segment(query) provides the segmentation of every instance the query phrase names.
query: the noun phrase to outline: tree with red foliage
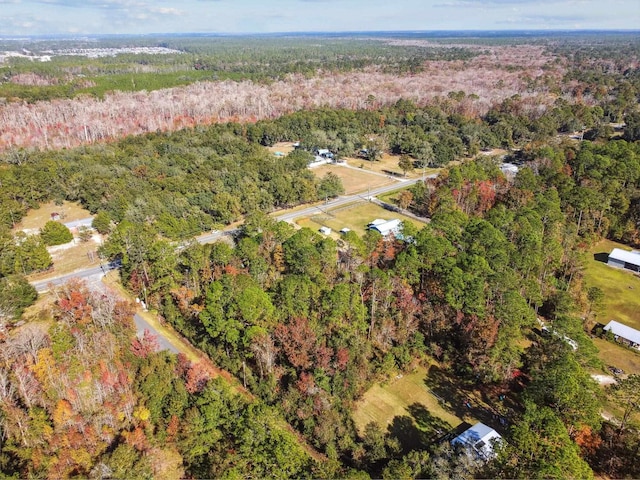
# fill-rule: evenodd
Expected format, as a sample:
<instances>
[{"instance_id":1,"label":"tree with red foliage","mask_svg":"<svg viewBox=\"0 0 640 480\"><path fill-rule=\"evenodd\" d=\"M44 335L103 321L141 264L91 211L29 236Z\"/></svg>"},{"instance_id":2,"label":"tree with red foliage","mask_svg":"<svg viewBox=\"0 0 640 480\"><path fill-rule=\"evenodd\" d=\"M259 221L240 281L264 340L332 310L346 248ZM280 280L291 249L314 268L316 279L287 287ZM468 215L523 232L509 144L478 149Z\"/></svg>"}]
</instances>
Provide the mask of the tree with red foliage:
<instances>
[{"instance_id":1,"label":"tree with red foliage","mask_svg":"<svg viewBox=\"0 0 640 480\"><path fill-rule=\"evenodd\" d=\"M140 358L147 358L147 356L159 350L159 345L157 335L153 334L147 329L145 329L142 338L137 337L131 341L131 347L132 353L136 356Z\"/></svg>"},{"instance_id":2,"label":"tree with red foliage","mask_svg":"<svg viewBox=\"0 0 640 480\"><path fill-rule=\"evenodd\" d=\"M286 325L280 324L276 326L275 335L290 363L297 369L309 369L312 365L312 354L315 349L316 335L306 318L297 317L293 319Z\"/></svg>"},{"instance_id":3,"label":"tree with red foliage","mask_svg":"<svg viewBox=\"0 0 640 480\"><path fill-rule=\"evenodd\" d=\"M192 363L187 373L186 382L185 386L188 392L191 393L201 392L208 382L212 377L212 373L208 367L201 360L200 362Z\"/></svg>"}]
</instances>

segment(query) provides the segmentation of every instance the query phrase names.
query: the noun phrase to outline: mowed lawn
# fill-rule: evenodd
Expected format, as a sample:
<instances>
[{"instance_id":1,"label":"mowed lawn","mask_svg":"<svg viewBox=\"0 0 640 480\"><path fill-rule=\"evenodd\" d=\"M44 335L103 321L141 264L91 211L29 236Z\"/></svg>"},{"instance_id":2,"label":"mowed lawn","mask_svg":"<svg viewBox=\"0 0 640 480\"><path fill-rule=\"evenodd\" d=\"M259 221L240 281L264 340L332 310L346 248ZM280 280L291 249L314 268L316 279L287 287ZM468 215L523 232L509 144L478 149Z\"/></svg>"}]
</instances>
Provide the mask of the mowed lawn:
<instances>
[{"instance_id":1,"label":"mowed lawn","mask_svg":"<svg viewBox=\"0 0 640 480\"><path fill-rule=\"evenodd\" d=\"M607 340L603 338L593 338L592 341L599 351L598 357L606 364L622 369L625 374L640 374L640 354L618 344ZM607 370L605 374L611 374Z\"/></svg>"},{"instance_id":2,"label":"mowed lawn","mask_svg":"<svg viewBox=\"0 0 640 480\"><path fill-rule=\"evenodd\" d=\"M592 247L585 263L584 282L586 288L597 286L605 293L604 306L597 319L599 323L605 324L612 320L618 321L636 329L640 330L640 278L631 272L609 266L599 259L606 261L606 254L610 253L613 248L632 250L627 246L607 240L603 240ZM593 257L597 255L598 261Z\"/></svg>"},{"instance_id":3,"label":"mowed lawn","mask_svg":"<svg viewBox=\"0 0 640 480\"><path fill-rule=\"evenodd\" d=\"M343 159L351 166L361 168L365 171L371 171L386 174L392 173L403 178L404 173L398 165L400 159L400 155L392 155L385 152L379 161L372 162L362 158L350 157L344 157ZM414 169L410 171L407 171L407 178L418 178L423 174L423 169ZM430 168L425 168L424 173L427 175L440 171L440 169Z\"/></svg>"},{"instance_id":4,"label":"mowed lawn","mask_svg":"<svg viewBox=\"0 0 640 480\"><path fill-rule=\"evenodd\" d=\"M91 217L91 213L87 210L83 208L78 204L64 201L61 205L56 205L52 202L41 205L39 208L30 210L27 214L16 226L14 231L23 230L30 234L38 233L47 221L51 220L51 214L55 212L61 216L60 221L64 223Z\"/></svg>"},{"instance_id":5,"label":"mowed lawn","mask_svg":"<svg viewBox=\"0 0 640 480\"><path fill-rule=\"evenodd\" d=\"M442 407L437 398L430 393L425 381L428 375L427 368L419 367L415 372L392 380L389 384L383 385L377 384L371 387L358 402L352 416L358 431L362 432L368 423L375 421L384 431L391 425L396 417L413 417L414 421L419 423L419 419L414 418L416 410L427 411L440 430L450 430L461 424L463 420Z\"/></svg>"},{"instance_id":6,"label":"mowed lawn","mask_svg":"<svg viewBox=\"0 0 640 480\"><path fill-rule=\"evenodd\" d=\"M274 144L274 145L270 147L266 147L270 152L274 154L279 153L286 155L296 149L293 145L294 142L279 142Z\"/></svg>"},{"instance_id":7,"label":"mowed lawn","mask_svg":"<svg viewBox=\"0 0 640 480\"><path fill-rule=\"evenodd\" d=\"M307 227L316 231L322 226L327 226L333 230L332 237L339 238L339 231L345 227L350 229L359 235L365 234L367 224L377 218L386 220L390 220L395 218L412 223L419 229L423 228L423 223L411 218L405 216L399 213L391 212L373 203L362 201L330 211L326 214L321 214L308 218L296 219L296 223L302 227Z\"/></svg>"},{"instance_id":8,"label":"mowed lawn","mask_svg":"<svg viewBox=\"0 0 640 480\"><path fill-rule=\"evenodd\" d=\"M397 182L393 179L382 176L363 169L356 169L348 168L338 165L324 165L313 168L312 171L318 178L323 178L329 171L338 176L342 181L346 194L365 193L368 189L372 189L388 185L392 183ZM399 188L402 186L399 182Z\"/></svg>"}]
</instances>

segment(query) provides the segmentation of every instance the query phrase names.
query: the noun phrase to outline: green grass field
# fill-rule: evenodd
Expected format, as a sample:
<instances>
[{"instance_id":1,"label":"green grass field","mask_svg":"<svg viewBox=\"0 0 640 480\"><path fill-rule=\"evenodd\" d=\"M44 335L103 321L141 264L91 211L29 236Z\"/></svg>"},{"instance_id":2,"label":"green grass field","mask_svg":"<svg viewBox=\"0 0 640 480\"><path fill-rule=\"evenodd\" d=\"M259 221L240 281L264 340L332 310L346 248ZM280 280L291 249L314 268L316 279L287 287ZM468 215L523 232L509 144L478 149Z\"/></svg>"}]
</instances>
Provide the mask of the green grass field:
<instances>
[{"instance_id":1,"label":"green grass field","mask_svg":"<svg viewBox=\"0 0 640 480\"><path fill-rule=\"evenodd\" d=\"M307 227L316 231L322 226L327 226L333 230L332 237L339 238L339 231L345 227L350 229L360 235L365 233L367 224L377 218L388 220L395 218L410 222L420 229L425 225L423 223L403 215L399 213L391 212L373 203L364 201L349 205L330 212L326 214L317 215L310 218L303 218L296 221L301 227Z\"/></svg>"},{"instance_id":2,"label":"green grass field","mask_svg":"<svg viewBox=\"0 0 640 480\"><path fill-rule=\"evenodd\" d=\"M599 338L594 338L592 341L599 351L599 358L607 365L612 365L623 370L627 374L640 374L640 354L633 351L608 340ZM607 370L605 374L611 374Z\"/></svg>"},{"instance_id":3,"label":"green grass field","mask_svg":"<svg viewBox=\"0 0 640 480\"><path fill-rule=\"evenodd\" d=\"M585 262L584 283L586 288L597 286L605 293L604 306L597 319L601 323L605 324L613 319L636 329L640 330L640 278L631 272L611 267L606 264L606 254L610 253L613 248L630 249L624 245L607 240L603 240L592 247Z\"/></svg>"},{"instance_id":4,"label":"green grass field","mask_svg":"<svg viewBox=\"0 0 640 480\"><path fill-rule=\"evenodd\" d=\"M374 422L382 428L400 436L413 437L403 439L409 444L428 440L441 435L460 425L465 420L473 423L474 418L468 417L463 420L443 407L439 401L429 390L427 383L429 378L427 368L419 367L414 373L397 377L385 385L376 384L369 389L357 404L353 414L353 420L360 433L368 423Z\"/></svg>"}]
</instances>

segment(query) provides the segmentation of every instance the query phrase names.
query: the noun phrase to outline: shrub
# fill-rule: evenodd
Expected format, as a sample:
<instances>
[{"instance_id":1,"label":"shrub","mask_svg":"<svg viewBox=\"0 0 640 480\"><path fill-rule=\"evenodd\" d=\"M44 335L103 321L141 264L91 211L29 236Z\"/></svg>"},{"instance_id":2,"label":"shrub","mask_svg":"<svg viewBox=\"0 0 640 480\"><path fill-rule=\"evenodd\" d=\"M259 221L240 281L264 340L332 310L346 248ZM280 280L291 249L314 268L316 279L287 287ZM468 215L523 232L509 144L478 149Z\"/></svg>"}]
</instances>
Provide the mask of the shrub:
<instances>
[{"instance_id":1,"label":"shrub","mask_svg":"<svg viewBox=\"0 0 640 480\"><path fill-rule=\"evenodd\" d=\"M41 230L40 235L45 245L50 246L65 244L73 240L73 236L70 231L65 225L55 221L48 221Z\"/></svg>"}]
</instances>

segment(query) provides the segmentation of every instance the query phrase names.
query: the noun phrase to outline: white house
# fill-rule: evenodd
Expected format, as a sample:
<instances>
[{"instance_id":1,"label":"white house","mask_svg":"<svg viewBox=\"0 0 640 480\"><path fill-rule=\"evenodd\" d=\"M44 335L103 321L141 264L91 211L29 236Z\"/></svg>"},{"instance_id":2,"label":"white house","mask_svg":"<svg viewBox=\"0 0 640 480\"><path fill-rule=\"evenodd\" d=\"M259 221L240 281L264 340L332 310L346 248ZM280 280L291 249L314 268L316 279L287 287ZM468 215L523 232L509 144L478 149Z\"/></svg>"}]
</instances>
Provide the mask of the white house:
<instances>
[{"instance_id":1,"label":"white house","mask_svg":"<svg viewBox=\"0 0 640 480\"><path fill-rule=\"evenodd\" d=\"M615 247L609 255L607 264L613 266L628 269L633 271L640 272L640 252L636 251L628 251L616 248Z\"/></svg>"},{"instance_id":2,"label":"white house","mask_svg":"<svg viewBox=\"0 0 640 480\"><path fill-rule=\"evenodd\" d=\"M501 170L505 176L510 176L515 177L519 170L519 167L516 165L511 163L505 162L500 165Z\"/></svg>"},{"instance_id":3,"label":"white house","mask_svg":"<svg viewBox=\"0 0 640 480\"><path fill-rule=\"evenodd\" d=\"M611 320L604 328L605 331L609 331L613 334L616 341L620 341L627 344L632 347L640 349L640 331L628 326L613 320Z\"/></svg>"},{"instance_id":4,"label":"white house","mask_svg":"<svg viewBox=\"0 0 640 480\"><path fill-rule=\"evenodd\" d=\"M380 219L376 219L367 225L368 229L377 231L384 237L392 233L396 236L401 230L401 220L397 219L387 220Z\"/></svg>"},{"instance_id":5,"label":"white house","mask_svg":"<svg viewBox=\"0 0 640 480\"><path fill-rule=\"evenodd\" d=\"M325 226L321 226L319 230L322 234L326 235L330 235L332 231L331 228Z\"/></svg>"},{"instance_id":6,"label":"white house","mask_svg":"<svg viewBox=\"0 0 640 480\"><path fill-rule=\"evenodd\" d=\"M475 455L482 459L487 460L491 459L495 455L494 448L495 444L502 441L502 436L490 427L480 422L479 422L463 432L451 441L451 446L461 445Z\"/></svg>"}]
</instances>

